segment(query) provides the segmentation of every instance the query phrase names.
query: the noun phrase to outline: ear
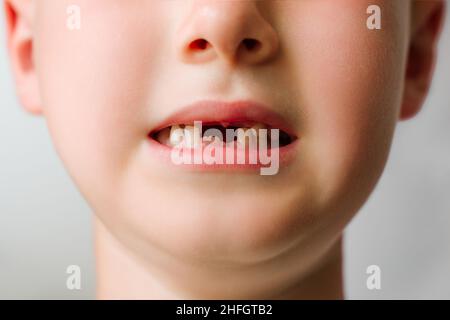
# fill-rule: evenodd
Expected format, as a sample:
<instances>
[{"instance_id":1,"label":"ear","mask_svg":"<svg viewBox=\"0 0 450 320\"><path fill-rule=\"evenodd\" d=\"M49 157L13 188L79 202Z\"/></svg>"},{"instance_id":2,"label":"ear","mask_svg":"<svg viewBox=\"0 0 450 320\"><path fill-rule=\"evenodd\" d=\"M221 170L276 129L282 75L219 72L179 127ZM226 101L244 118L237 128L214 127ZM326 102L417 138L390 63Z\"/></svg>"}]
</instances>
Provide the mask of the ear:
<instances>
[{"instance_id":1,"label":"ear","mask_svg":"<svg viewBox=\"0 0 450 320\"><path fill-rule=\"evenodd\" d=\"M11 61L17 92L21 103L25 108L29 112L36 115L42 114L42 109L37 77L33 56L33 34L34 0L6 0L4 4L6 15L8 49Z\"/></svg>"},{"instance_id":2,"label":"ear","mask_svg":"<svg viewBox=\"0 0 450 320\"><path fill-rule=\"evenodd\" d=\"M404 91L403 101L400 112L400 120L405 120L413 117L420 111L427 95L430 87L435 66L437 53L437 45L443 24L445 12L445 1L441 0L425 1L415 0L412 6L412 14L410 40Z\"/></svg>"}]
</instances>

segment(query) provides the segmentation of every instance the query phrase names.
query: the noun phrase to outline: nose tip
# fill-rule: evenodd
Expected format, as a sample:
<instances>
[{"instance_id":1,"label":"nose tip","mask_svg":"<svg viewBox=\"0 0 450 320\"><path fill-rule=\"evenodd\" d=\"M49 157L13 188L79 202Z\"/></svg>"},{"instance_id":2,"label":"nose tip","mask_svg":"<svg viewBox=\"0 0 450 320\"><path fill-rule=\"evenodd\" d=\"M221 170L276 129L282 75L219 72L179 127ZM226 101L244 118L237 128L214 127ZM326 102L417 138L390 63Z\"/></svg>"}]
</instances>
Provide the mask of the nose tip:
<instances>
[{"instance_id":1,"label":"nose tip","mask_svg":"<svg viewBox=\"0 0 450 320\"><path fill-rule=\"evenodd\" d=\"M244 63L251 64L260 64L272 59L278 50L279 44L277 32L261 14L255 1L232 1L202 0L194 3L189 14L180 28L178 39L178 52L181 59L186 63L200 63L220 59L230 64Z\"/></svg>"}]
</instances>

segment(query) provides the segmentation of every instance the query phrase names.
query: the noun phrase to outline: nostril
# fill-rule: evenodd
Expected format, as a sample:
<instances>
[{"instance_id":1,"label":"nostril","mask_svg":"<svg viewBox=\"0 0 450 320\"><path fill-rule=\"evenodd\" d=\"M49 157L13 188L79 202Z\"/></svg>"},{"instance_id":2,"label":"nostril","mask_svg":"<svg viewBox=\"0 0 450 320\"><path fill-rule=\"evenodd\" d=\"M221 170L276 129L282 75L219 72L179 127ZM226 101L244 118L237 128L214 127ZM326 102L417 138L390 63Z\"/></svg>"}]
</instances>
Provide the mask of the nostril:
<instances>
[{"instance_id":1,"label":"nostril","mask_svg":"<svg viewBox=\"0 0 450 320\"><path fill-rule=\"evenodd\" d=\"M191 49L198 50L202 50L206 49L208 45L208 41L204 39L198 39L190 43L189 48Z\"/></svg>"},{"instance_id":2,"label":"nostril","mask_svg":"<svg viewBox=\"0 0 450 320\"><path fill-rule=\"evenodd\" d=\"M247 38L243 40L243 41L244 46L250 51L260 49L258 48L262 45L261 44L258 40Z\"/></svg>"}]
</instances>

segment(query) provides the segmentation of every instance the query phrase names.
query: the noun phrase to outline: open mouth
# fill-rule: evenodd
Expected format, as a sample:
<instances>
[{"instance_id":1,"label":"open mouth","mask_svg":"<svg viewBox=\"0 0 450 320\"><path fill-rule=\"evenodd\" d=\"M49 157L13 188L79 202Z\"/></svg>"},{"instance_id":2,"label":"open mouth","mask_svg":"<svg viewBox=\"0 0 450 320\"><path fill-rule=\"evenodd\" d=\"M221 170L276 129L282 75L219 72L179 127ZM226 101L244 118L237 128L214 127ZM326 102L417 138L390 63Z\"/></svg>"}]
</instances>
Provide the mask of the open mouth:
<instances>
[{"instance_id":1,"label":"open mouth","mask_svg":"<svg viewBox=\"0 0 450 320\"><path fill-rule=\"evenodd\" d=\"M294 160L296 156L300 139L297 134L291 118L277 112L272 108L257 102L246 100L241 100L230 102L203 100L182 108L152 128L147 134L148 145L152 156L156 156L174 165L181 166L190 170L208 171L213 170L247 170L252 171L258 169L261 175L272 175L277 173L279 166L286 166Z\"/></svg>"},{"instance_id":2,"label":"open mouth","mask_svg":"<svg viewBox=\"0 0 450 320\"><path fill-rule=\"evenodd\" d=\"M197 122L182 123L170 125L158 130L149 133L149 137L161 144L171 148L183 145L184 148L193 148L198 147L200 143L207 144L212 141L216 142L221 142L226 146L230 146L235 145L243 147L256 148L262 145L268 148L278 147L281 148L287 146L295 141L296 137L281 129L275 128L268 124L249 121L235 121L223 122L215 121L205 122L195 121ZM201 123L200 127L195 123ZM277 133L275 137L274 133L275 129Z\"/></svg>"}]
</instances>

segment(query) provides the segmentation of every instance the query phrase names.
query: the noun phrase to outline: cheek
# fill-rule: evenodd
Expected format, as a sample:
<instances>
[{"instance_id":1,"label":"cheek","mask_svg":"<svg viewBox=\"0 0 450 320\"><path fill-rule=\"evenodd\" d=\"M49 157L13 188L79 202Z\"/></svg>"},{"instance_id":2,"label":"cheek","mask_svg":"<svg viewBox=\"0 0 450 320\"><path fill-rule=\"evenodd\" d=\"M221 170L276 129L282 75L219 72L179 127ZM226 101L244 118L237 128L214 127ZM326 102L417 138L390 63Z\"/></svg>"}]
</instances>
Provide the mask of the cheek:
<instances>
[{"instance_id":1,"label":"cheek","mask_svg":"<svg viewBox=\"0 0 450 320\"><path fill-rule=\"evenodd\" d=\"M138 145L146 136L147 121L143 113L145 109L148 90L156 79L158 59L153 48L154 44L159 42L160 32L155 28L151 28L152 24L159 25L158 17L147 17L148 20L139 22L139 7L137 2L133 5L121 6L119 1L113 5L96 5L91 1L77 1L81 8L81 30L71 31L66 27L66 8L73 2L48 0L39 10L37 22L36 65L39 75L45 115L58 152L72 175L83 191L89 188L88 194L95 194L104 188L98 184L114 185L114 180L124 171L126 162Z\"/></svg>"},{"instance_id":2,"label":"cheek","mask_svg":"<svg viewBox=\"0 0 450 320\"><path fill-rule=\"evenodd\" d=\"M348 7L334 1L318 1L316 6L312 5L308 7L310 14L296 24L292 51L298 55L291 57L297 71L297 82L299 86L300 107L304 118L302 131L304 135L303 144L308 151L305 156L315 168L323 202L330 202L329 197L341 197L343 192L359 192L362 197L377 180L385 163L396 122L403 89L402 84L406 51L406 22L401 10L393 2L375 1L382 7L383 17L381 30L369 30L366 26L366 9L370 3L366 1L347 1Z\"/></svg>"}]
</instances>

